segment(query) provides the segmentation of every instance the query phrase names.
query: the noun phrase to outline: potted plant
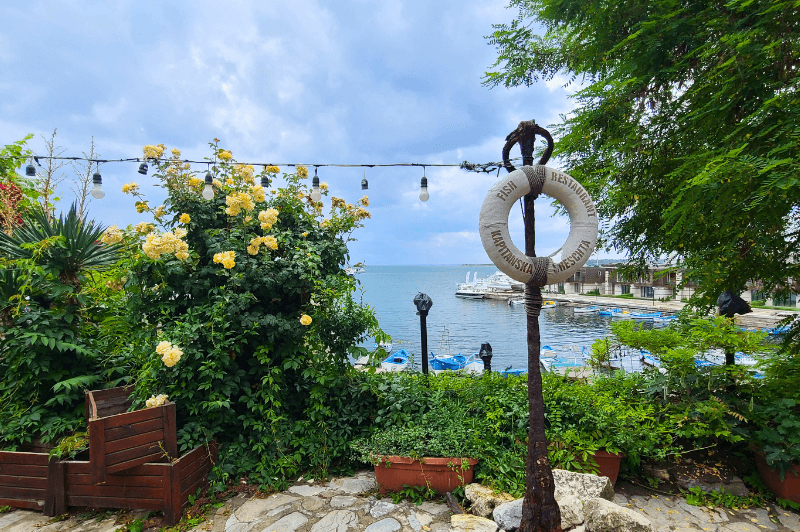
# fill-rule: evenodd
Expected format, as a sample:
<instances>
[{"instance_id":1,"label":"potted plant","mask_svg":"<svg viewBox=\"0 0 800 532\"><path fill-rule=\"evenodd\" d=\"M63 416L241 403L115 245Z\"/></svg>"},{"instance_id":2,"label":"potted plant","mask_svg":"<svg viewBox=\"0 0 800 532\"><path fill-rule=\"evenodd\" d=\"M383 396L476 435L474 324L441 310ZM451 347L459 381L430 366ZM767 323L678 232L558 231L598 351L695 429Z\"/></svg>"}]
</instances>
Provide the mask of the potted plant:
<instances>
[{"instance_id":1,"label":"potted plant","mask_svg":"<svg viewBox=\"0 0 800 532\"><path fill-rule=\"evenodd\" d=\"M785 397L776 399L760 401L758 405L754 404L751 420L755 426L751 436L752 447L754 451L756 465L762 479L776 497L800 504L800 403L792 398Z\"/></svg>"},{"instance_id":2,"label":"potted plant","mask_svg":"<svg viewBox=\"0 0 800 532\"><path fill-rule=\"evenodd\" d=\"M474 466L478 463L476 456L475 433L469 429L465 417L440 409L434 409L404 424L374 431L371 435L356 440L350 444L358 460L374 465L378 485L382 494L388 491L400 491L406 486L419 486L445 493L472 482Z\"/></svg>"}]
</instances>

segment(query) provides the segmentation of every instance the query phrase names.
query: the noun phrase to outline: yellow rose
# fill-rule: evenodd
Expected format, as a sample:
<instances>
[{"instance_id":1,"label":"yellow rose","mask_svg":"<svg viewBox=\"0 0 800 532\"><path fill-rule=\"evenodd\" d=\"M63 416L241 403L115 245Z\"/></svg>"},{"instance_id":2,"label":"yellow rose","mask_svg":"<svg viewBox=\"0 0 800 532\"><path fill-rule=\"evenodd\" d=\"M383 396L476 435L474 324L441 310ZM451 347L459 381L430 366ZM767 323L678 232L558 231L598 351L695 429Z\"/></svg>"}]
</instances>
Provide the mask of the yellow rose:
<instances>
[{"instance_id":1,"label":"yellow rose","mask_svg":"<svg viewBox=\"0 0 800 532\"><path fill-rule=\"evenodd\" d=\"M305 314L301 316L300 321L302 325L307 326L311 324L313 319L309 316Z\"/></svg>"},{"instance_id":2,"label":"yellow rose","mask_svg":"<svg viewBox=\"0 0 800 532\"><path fill-rule=\"evenodd\" d=\"M127 194L136 192L139 188L138 184L134 182L126 184L122 187L122 192Z\"/></svg>"},{"instance_id":3,"label":"yellow rose","mask_svg":"<svg viewBox=\"0 0 800 532\"><path fill-rule=\"evenodd\" d=\"M184 213L180 215L179 221L182 223L186 224L190 223L191 219L190 215L188 213Z\"/></svg>"}]
</instances>

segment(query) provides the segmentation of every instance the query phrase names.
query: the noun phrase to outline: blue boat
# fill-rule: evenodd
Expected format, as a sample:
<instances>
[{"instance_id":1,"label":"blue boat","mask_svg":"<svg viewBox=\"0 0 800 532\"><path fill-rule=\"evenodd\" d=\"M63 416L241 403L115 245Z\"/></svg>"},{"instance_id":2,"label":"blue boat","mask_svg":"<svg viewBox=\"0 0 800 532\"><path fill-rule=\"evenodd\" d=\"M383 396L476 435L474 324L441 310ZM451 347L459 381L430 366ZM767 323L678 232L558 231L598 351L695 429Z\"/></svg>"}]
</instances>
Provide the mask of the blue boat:
<instances>
[{"instance_id":1,"label":"blue boat","mask_svg":"<svg viewBox=\"0 0 800 532\"><path fill-rule=\"evenodd\" d=\"M787 325L782 326L768 329L767 328L765 332L766 332L771 336L779 336L785 334L789 332L791 327Z\"/></svg>"},{"instance_id":2,"label":"blue boat","mask_svg":"<svg viewBox=\"0 0 800 532\"><path fill-rule=\"evenodd\" d=\"M609 308L605 309L601 309L598 313L599 315L604 316L612 316L619 313L623 312L622 309L618 308Z\"/></svg>"},{"instance_id":3,"label":"blue boat","mask_svg":"<svg viewBox=\"0 0 800 532\"><path fill-rule=\"evenodd\" d=\"M409 355L405 349L402 349L395 353L391 354L381 362L380 366L383 371L394 372L403 371L409 367Z\"/></svg>"},{"instance_id":4,"label":"blue boat","mask_svg":"<svg viewBox=\"0 0 800 532\"><path fill-rule=\"evenodd\" d=\"M660 312L652 312L648 313L644 312L634 312L629 315L635 320L652 320L657 317L660 317L662 313Z\"/></svg>"}]
</instances>

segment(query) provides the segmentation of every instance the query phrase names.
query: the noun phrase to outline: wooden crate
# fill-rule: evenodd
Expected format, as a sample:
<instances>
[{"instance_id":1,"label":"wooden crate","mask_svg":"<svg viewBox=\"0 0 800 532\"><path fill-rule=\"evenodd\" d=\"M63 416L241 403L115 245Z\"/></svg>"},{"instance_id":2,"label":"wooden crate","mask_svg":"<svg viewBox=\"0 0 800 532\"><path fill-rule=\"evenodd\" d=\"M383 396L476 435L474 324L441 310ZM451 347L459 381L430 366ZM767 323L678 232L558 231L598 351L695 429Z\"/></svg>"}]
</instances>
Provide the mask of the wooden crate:
<instances>
[{"instance_id":1,"label":"wooden crate","mask_svg":"<svg viewBox=\"0 0 800 532\"><path fill-rule=\"evenodd\" d=\"M213 442L207 446L200 446L170 463L148 463L113 474L107 474L102 484L92 483L91 474L94 466L91 461L51 461L51 475L48 480L48 488L44 508L45 515L58 515L64 513L69 506L81 506L97 508L116 508L162 510L168 527L178 522L184 507L188 505L188 497L208 484L208 474L217 456L217 445Z\"/></svg>"},{"instance_id":2,"label":"wooden crate","mask_svg":"<svg viewBox=\"0 0 800 532\"><path fill-rule=\"evenodd\" d=\"M132 390L129 386L112 389L86 392L86 415L89 434L89 460L49 460L48 452L16 452L0 451L0 505L40 510L49 516L63 514L69 506L162 510L168 527L177 523L190 495L208 484L208 474L217 458L216 442L199 447L178 458L176 435L176 406L172 402L159 407L128 412L131 402L128 398Z\"/></svg>"},{"instance_id":3,"label":"wooden crate","mask_svg":"<svg viewBox=\"0 0 800 532\"><path fill-rule=\"evenodd\" d=\"M162 406L127 412L131 402L128 398L131 391L129 386L98 391L86 391L87 422L89 434L89 446L91 469L90 476L93 484L105 482L106 475L117 473L149 463L166 462L178 456L176 434L176 404L169 402Z\"/></svg>"},{"instance_id":4,"label":"wooden crate","mask_svg":"<svg viewBox=\"0 0 800 532\"><path fill-rule=\"evenodd\" d=\"M0 452L0 506L8 506L38 510L42 510L46 499L46 492L48 476L48 453L20 452Z\"/></svg>"}]
</instances>

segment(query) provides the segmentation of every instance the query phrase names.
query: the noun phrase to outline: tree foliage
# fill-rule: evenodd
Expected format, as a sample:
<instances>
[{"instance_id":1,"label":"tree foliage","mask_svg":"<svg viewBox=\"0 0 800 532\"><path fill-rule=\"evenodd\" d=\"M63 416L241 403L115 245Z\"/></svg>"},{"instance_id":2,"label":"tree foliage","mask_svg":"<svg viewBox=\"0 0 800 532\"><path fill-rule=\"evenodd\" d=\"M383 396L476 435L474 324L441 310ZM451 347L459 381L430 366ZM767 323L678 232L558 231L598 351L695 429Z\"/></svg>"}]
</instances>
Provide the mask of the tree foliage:
<instances>
[{"instance_id":1,"label":"tree foliage","mask_svg":"<svg viewBox=\"0 0 800 532\"><path fill-rule=\"evenodd\" d=\"M582 85L574 97L577 108L559 124L555 154L562 158L566 171L579 180L598 202L599 213L614 223L605 233L606 244L626 253L639 264L674 253L689 277L701 285L693 303L711 306L724 289L743 291L749 279L762 280L766 291L788 291L787 278L798 278L800 262L794 260L799 244L800 171L800 71L800 5L788 0L737 0L702 3L671 0L641 1L511 0L520 15L510 24L497 24L489 42L497 47L499 59L483 81L487 85L522 86L564 75Z\"/></svg>"}]
</instances>

